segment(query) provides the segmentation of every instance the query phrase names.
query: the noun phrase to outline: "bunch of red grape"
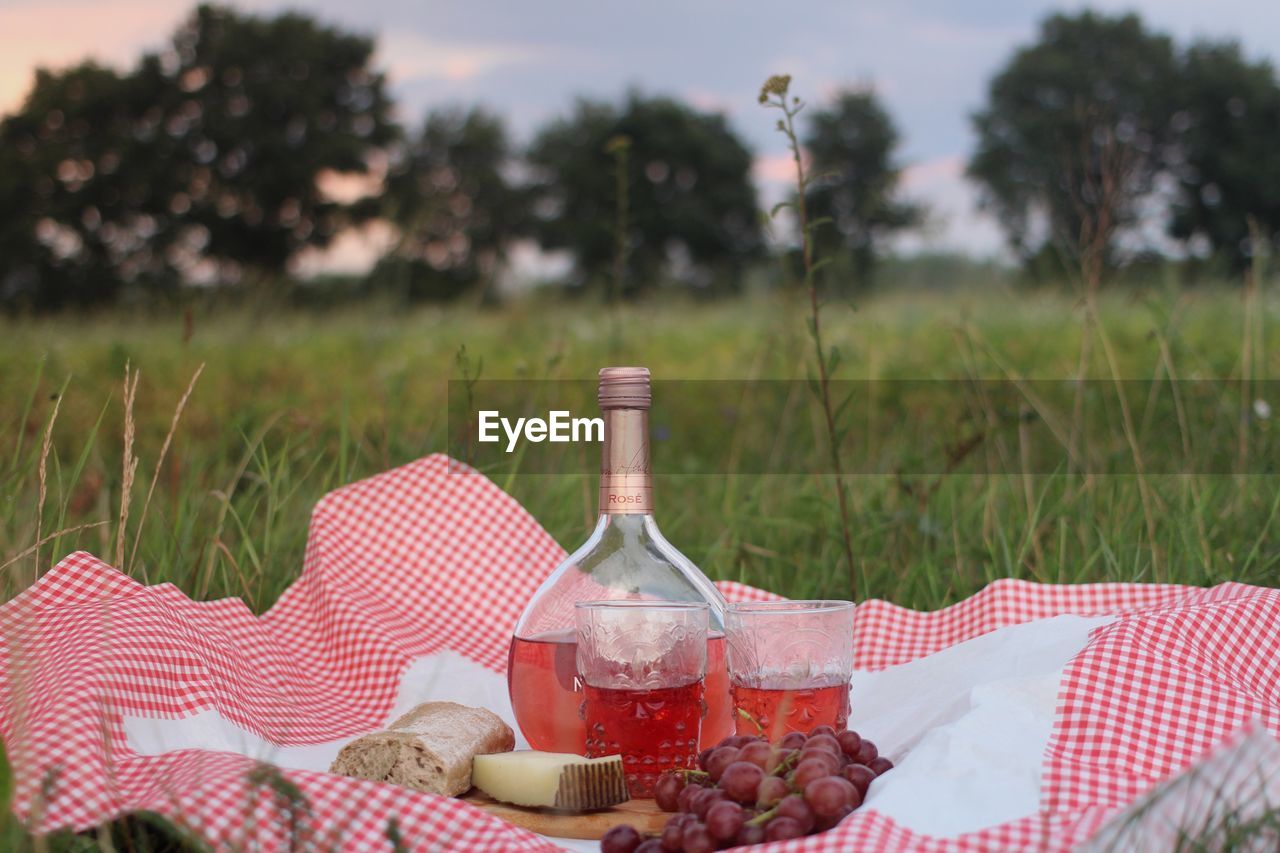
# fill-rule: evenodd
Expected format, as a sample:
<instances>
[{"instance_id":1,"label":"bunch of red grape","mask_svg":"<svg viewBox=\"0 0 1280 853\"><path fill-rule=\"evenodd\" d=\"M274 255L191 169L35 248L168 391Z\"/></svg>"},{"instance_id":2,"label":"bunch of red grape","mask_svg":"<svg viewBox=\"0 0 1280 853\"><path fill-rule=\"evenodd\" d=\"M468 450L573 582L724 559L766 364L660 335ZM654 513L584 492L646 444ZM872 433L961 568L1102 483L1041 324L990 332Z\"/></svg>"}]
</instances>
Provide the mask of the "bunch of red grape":
<instances>
[{"instance_id":1,"label":"bunch of red grape","mask_svg":"<svg viewBox=\"0 0 1280 853\"><path fill-rule=\"evenodd\" d=\"M873 780L894 766L887 758L878 755L876 745L853 731L836 732L831 726L819 726L807 734L791 732L772 744L762 737L732 736L698 755L699 770L669 771L658 779L654 800L663 811L674 812L659 836L646 838L630 825L612 828L602 839L601 853L656 853L661 850L699 853L724 848L795 838L832 828L862 803Z\"/></svg>"}]
</instances>

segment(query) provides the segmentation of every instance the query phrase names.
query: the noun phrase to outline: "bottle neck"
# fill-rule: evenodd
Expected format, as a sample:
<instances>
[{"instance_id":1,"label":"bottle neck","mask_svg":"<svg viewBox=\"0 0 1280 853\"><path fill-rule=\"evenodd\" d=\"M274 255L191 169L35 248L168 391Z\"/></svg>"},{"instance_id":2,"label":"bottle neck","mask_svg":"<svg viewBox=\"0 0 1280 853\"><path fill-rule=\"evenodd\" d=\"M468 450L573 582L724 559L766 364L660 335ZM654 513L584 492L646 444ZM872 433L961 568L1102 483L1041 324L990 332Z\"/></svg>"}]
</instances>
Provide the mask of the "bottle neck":
<instances>
[{"instance_id":1,"label":"bottle neck","mask_svg":"<svg viewBox=\"0 0 1280 853\"><path fill-rule=\"evenodd\" d=\"M653 513L652 488L648 434L648 409L606 409L603 414L605 424L602 457L599 498L601 515L649 515Z\"/></svg>"}]
</instances>

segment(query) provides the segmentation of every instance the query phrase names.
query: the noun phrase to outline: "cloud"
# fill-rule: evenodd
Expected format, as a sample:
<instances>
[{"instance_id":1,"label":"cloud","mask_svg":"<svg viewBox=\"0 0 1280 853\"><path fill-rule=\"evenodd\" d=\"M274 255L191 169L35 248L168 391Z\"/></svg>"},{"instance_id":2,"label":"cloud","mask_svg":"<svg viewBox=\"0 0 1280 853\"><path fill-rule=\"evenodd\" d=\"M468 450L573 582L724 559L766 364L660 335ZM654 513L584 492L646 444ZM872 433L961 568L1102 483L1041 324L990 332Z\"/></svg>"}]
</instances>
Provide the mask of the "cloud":
<instances>
[{"instance_id":1,"label":"cloud","mask_svg":"<svg viewBox=\"0 0 1280 853\"><path fill-rule=\"evenodd\" d=\"M962 178L965 167L965 158L957 153L937 158L908 166L902 171L901 180L903 188L909 192L919 190L927 191L931 186L953 182Z\"/></svg>"},{"instance_id":2,"label":"cloud","mask_svg":"<svg viewBox=\"0 0 1280 853\"><path fill-rule=\"evenodd\" d=\"M0 6L0 113L9 112L20 106L31 85L36 67L62 68L90 58L105 64L122 67L132 64L145 47L160 43L182 18L184 10L169 0L116 0L108 4L95 0L21 0Z\"/></svg>"},{"instance_id":3,"label":"cloud","mask_svg":"<svg viewBox=\"0 0 1280 853\"><path fill-rule=\"evenodd\" d=\"M958 154L950 154L909 165L901 174L901 188L905 197L925 204L928 209L929 224L922 232L905 235L894 243L899 251L954 251L980 256L999 255L1003 250L1003 238L997 222L991 215L979 209L977 188L965 177L965 156Z\"/></svg>"},{"instance_id":4,"label":"cloud","mask_svg":"<svg viewBox=\"0 0 1280 853\"><path fill-rule=\"evenodd\" d=\"M731 114L741 105L734 94L718 92L699 87L689 87L680 95L686 102L697 109L705 112L720 113L726 115Z\"/></svg>"},{"instance_id":5,"label":"cloud","mask_svg":"<svg viewBox=\"0 0 1280 853\"><path fill-rule=\"evenodd\" d=\"M777 191L777 185L794 183L796 177L794 160L791 154L786 151L774 154L757 156L752 165L752 174L755 181L763 186L767 186ZM784 144L785 140L779 135L779 144Z\"/></svg>"},{"instance_id":6,"label":"cloud","mask_svg":"<svg viewBox=\"0 0 1280 853\"><path fill-rule=\"evenodd\" d=\"M458 82L469 80L497 69L536 60L546 53L536 46L509 44L460 44L437 41L419 34L401 31L386 33L379 39L377 61L388 70L391 80L397 84L424 78L435 78Z\"/></svg>"}]
</instances>

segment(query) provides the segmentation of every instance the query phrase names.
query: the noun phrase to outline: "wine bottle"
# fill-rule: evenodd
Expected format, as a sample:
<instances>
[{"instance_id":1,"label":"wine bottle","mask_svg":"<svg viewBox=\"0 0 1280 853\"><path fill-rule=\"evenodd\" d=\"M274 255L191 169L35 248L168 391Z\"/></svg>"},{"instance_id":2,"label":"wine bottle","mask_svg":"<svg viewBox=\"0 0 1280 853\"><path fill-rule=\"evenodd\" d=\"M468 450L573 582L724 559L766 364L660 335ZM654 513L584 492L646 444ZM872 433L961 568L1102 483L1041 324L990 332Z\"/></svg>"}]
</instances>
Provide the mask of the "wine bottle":
<instances>
[{"instance_id":1,"label":"wine bottle","mask_svg":"<svg viewBox=\"0 0 1280 853\"><path fill-rule=\"evenodd\" d=\"M573 604L579 601L609 599L645 599L675 601L703 601L710 604L706 688L707 714L703 721L701 743L711 746L733 732L723 628L724 599L707 577L662 536L654 519L653 484L649 453L648 418L651 396L649 371L642 367L613 367L600 370L598 398L604 422L598 520L589 538L553 571L528 603L515 628L509 656L508 683L515 718L533 749L583 754L585 746L585 725L581 717L582 687L577 678Z\"/></svg>"}]
</instances>

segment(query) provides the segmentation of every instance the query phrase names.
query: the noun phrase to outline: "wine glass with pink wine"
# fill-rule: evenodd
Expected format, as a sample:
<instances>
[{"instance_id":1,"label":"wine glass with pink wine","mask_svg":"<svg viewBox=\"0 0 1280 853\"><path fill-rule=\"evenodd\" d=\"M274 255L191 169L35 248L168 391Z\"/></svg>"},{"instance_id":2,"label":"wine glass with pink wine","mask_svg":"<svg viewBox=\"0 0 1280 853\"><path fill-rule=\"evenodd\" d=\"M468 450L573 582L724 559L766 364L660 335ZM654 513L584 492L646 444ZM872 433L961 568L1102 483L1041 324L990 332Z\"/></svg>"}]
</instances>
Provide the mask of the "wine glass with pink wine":
<instances>
[{"instance_id":1,"label":"wine glass with pink wine","mask_svg":"<svg viewBox=\"0 0 1280 853\"><path fill-rule=\"evenodd\" d=\"M710 608L705 603L630 601L579 602L576 606L577 665L584 693L581 715L586 727L586 757L621 755L629 791L633 797L652 797L657 778L666 771L695 768L702 720L706 711L705 694L707 616Z\"/></svg>"},{"instance_id":2,"label":"wine glass with pink wine","mask_svg":"<svg viewBox=\"0 0 1280 853\"><path fill-rule=\"evenodd\" d=\"M794 600L790 601L748 602L729 605L726 614L730 683L737 733L751 735L762 733L773 740L793 731L806 732L817 726L828 725L839 731L845 729L850 709L850 681L852 672L854 603L844 600Z\"/></svg>"}]
</instances>

